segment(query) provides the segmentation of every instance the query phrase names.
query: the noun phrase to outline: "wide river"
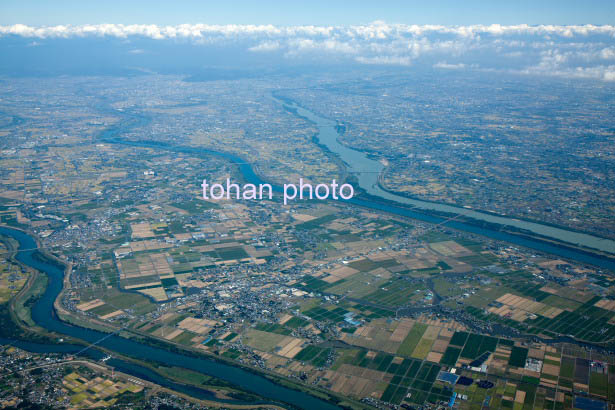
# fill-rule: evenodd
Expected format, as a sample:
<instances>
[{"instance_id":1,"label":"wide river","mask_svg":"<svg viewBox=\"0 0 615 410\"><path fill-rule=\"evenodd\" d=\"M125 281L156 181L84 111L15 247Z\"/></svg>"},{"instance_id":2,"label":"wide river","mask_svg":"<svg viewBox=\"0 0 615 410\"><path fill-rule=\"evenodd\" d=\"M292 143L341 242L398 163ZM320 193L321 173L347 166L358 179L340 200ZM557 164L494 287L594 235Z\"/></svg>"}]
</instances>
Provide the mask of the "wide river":
<instances>
[{"instance_id":1,"label":"wide river","mask_svg":"<svg viewBox=\"0 0 615 410\"><path fill-rule=\"evenodd\" d=\"M450 214L461 214L465 217L496 224L509 226L525 230L545 237L610 253L615 254L615 241L595 236L590 234L578 232L534 222L527 221L509 217L499 216L462 207L408 198L400 195L396 195L381 188L378 182L384 167L381 162L369 158L364 153L347 147L339 143L339 135L335 121L325 118L295 104L288 105L296 110L298 114L315 124L318 128L319 132L317 137L320 143L332 152L336 153L347 166L349 171L357 178L358 184L364 191L373 196L413 207L413 209L443 212Z\"/></svg>"},{"instance_id":2,"label":"wide river","mask_svg":"<svg viewBox=\"0 0 615 410\"><path fill-rule=\"evenodd\" d=\"M364 153L345 147L338 142L339 135L334 122L294 104L290 105L280 100L274 99L280 103L288 105L296 110L297 114L315 124L318 129L317 140L323 145L342 159L350 172L357 175L359 186L370 195L363 198L357 197L345 202L368 208L437 224L444 224L451 228L507 242L576 261L590 264L615 271L615 259L588 252L580 251L564 244L569 243L599 250L615 255L615 241L588 234L502 216L497 216L461 207L411 199L385 191L378 186L378 176L383 168L382 164L367 157ZM189 154L206 158L211 155L219 156L237 164L245 180L253 184L270 183L275 191L282 192L282 187L265 180L255 172L250 158L244 158L225 152L190 146L176 145L164 142L126 140L121 136L130 129L147 124L151 119L140 114L124 112L127 120L105 130L99 138L100 142L158 149ZM505 225L527 230L560 241L561 245L520 235L503 232L496 225ZM490 227L466 223L435 215L429 211L444 212L448 214L462 215L476 220L496 224Z\"/></svg>"}]
</instances>

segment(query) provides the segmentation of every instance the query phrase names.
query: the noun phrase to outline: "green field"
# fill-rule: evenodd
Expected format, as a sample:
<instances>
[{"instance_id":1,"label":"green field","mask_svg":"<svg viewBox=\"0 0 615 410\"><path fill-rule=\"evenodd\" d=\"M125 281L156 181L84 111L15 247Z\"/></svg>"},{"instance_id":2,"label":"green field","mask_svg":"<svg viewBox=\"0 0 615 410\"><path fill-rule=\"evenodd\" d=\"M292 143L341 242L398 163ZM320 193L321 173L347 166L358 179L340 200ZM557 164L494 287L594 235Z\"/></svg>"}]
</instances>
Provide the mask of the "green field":
<instances>
[{"instance_id":1,"label":"green field","mask_svg":"<svg viewBox=\"0 0 615 410\"><path fill-rule=\"evenodd\" d=\"M314 345L310 345L305 348L298 353L294 358L296 360L310 363L316 367L319 367L325 364L331 350L330 348L322 348Z\"/></svg>"},{"instance_id":2,"label":"green field","mask_svg":"<svg viewBox=\"0 0 615 410\"><path fill-rule=\"evenodd\" d=\"M455 365L459 356L461 352L461 349L452 346L448 346L440 362L442 364L453 366Z\"/></svg>"},{"instance_id":3,"label":"green field","mask_svg":"<svg viewBox=\"0 0 615 410\"><path fill-rule=\"evenodd\" d=\"M333 285L320 279L313 277L309 275L305 275L297 286L304 290L309 292L316 291L322 291L327 288L332 287ZM339 285L342 281L338 281L335 285Z\"/></svg>"},{"instance_id":4,"label":"green field","mask_svg":"<svg viewBox=\"0 0 615 410\"><path fill-rule=\"evenodd\" d=\"M185 331L171 340L173 340L173 342L185 345L192 345L194 342L191 340L197 335L188 331Z\"/></svg>"},{"instance_id":5,"label":"green field","mask_svg":"<svg viewBox=\"0 0 615 410\"><path fill-rule=\"evenodd\" d=\"M328 310L317 306L304 312L308 316L318 321L331 321L336 323L344 320L344 315L349 312L341 307L337 307L331 310Z\"/></svg>"},{"instance_id":6,"label":"green field","mask_svg":"<svg viewBox=\"0 0 615 410\"><path fill-rule=\"evenodd\" d=\"M541 302L548 305L566 310L575 310L581 306L581 303L568 299L562 298L555 295L551 295L547 297Z\"/></svg>"},{"instance_id":7,"label":"green field","mask_svg":"<svg viewBox=\"0 0 615 410\"><path fill-rule=\"evenodd\" d=\"M294 329L301 327L303 327L309 324L309 322L301 318L295 316L290 319L285 323L284 322L284 326L289 328Z\"/></svg>"},{"instance_id":8,"label":"green field","mask_svg":"<svg viewBox=\"0 0 615 410\"><path fill-rule=\"evenodd\" d=\"M494 352L497 346L498 340L499 339L488 336L484 336L475 334L470 334L464 347L461 353L461 357L472 359L476 358L485 352Z\"/></svg>"},{"instance_id":9,"label":"green field","mask_svg":"<svg viewBox=\"0 0 615 410\"><path fill-rule=\"evenodd\" d=\"M456 331L448 344L451 345L463 347L469 335L467 332L460 331Z\"/></svg>"},{"instance_id":10,"label":"green field","mask_svg":"<svg viewBox=\"0 0 615 410\"><path fill-rule=\"evenodd\" d=\"M512 366L519 367L524 367L525 365L528 353L528 349L520 347L513 346L509 360L508 364Z\"/></svg>"},{"instance_id":11,"label":"green field","mask_svg":"<svg viewBox=\"0 0 615 410\"><path fill-rule=\"evenodd\" d=\"M379 352L374 358L367 358L367 350L345 350L332 368L336 369L343 363L348 363L357 366L385 372L392 376L381 398L395 404L400 404L404 399L420 406L426 402L436 403L440 401L448 401L452 393L451 388L433 384L441 368L439 365L406 358L400 363L392 363L395 355ZM408 393L412 394L411 399L406 398Z\"/></svg>"},{"instance_id":12,"label":"green field","mask_svg":"<svg viewBox=\"0 0 615 410\"><path fill-rule=\"evenodd\" d=\"M390 281L384 284L374 292L366 296L365 300L392 307L396 307L408 304L414 295L416 290L425 288L422 285L410 283L404 280L399 279Z\"/></svg>"},{"instance_id":13,"label":"green field","mask_svg":"<svg viewBox=\"0 0 615 410\"><path fill-rule=\"evenodd\" d=\"M243 343L248 345L256 349L263 351L269 352L273 350L273 348L285 338L285 336L280 334L264 332L259 330L253 329L249 329L244 335L243 339Z\"/></svg>"},{"instance_id":14,"label":"green field","mask_svg":"<svg viewBox=\"0 0 615 410\"><path fill-rule=\"evenodd\" d=\"M400 346L397 352L398 354L408 356L412 355L412 354L422 337L428 326L424 324L419 323L415 323L413 327L404 340Z\"/></svg>"},{"instance_id":15,"label":"green field","mask_svg":"<svg viewBox=\"0 0 615 410\"><path fill-rule=\"evenodd\" d=\"M386 282L386 279L380 278L365 272L360 272L335 283L326 291L335 294L342 295L347 293L357 298L362 298L375 291ZM323 290L328 284L322 287Z\"/></svg>"},{"instance_id":16,"label":"green field","mask_svg":"<svg viewBox=\"0 0 615 410\"><path fill-rule=\"evenodd\" d=\"M35 326L35 324L31 317L31 313L30 309L31 305L29 302L32 298L36 298L40 295L43 294L47 286L48 280L47 276L42 274L37 274L30 288L23 294L15 300L14 309L16 316L25 323L30 326Z\"/></svg>"},{"instance_id":17,"label":"green field","mask_svg":"<svg viewBox=\"0 0 615 410\"><path fill-rule=\"evenodd\" d=\"M472 359L476 358L479 354L480 349L480 345L482 341L483 336L475 334L470 334L464 347L461 353L461 357Z\"/></svg>"},{"instance_id":18,"label":"green field","mask_svg":"<svg viewBox=\"0 0 615 410\"><path fill-rule=\"evenodd\" d=\"M217 249L217 254L221 260L228 260L241 259L249 257L249 256L242 247L229 247Z\"/></svg>"},{"instance_id":19,"label":"green field","mask_svg":"<svg viewBox=\"0 0 615 410\"><path fill-rule=\"evenodd\" d=\"M97 307L93 309L89 310L89 312L98 316L103 316L107 314L111 313L117 310L117 309L109 305L105 304Z\"/></svg>"},{"instance_id":20,"label":"green field","mask_svg":"<svg viewBox=\"0 0 615 410\"><path fill-rule=\"evenodd\" d=\"M283 335L289 335L293 332L292 331L284 326L277 324L260 323L254 328L261 331L272 333L275 333Z\"/></svg>"},{"instance_id":21,"label":"green field","mask_svg":"<svg viewBox=\"0 0 615 410\"><path fill-rule=\"evenodd\" d=\"M415 349L414 350L411 356L418 359L422 359L421 360L425 359L431 348L435 340L431 339L422 338Z\"/></svg>"},{"instance_id":22,"label":"green field","mask_svg":"<svg viewBox=\"0 0 615 410\"><path fill-rule=\"evenodd\" d=\"M589 389L591 394L593 394L604 397L607 397L608 393L608 378L607 374L604 374L596 372L592 372L590 375L590 380Z\"/></svg>"}]
</instances>

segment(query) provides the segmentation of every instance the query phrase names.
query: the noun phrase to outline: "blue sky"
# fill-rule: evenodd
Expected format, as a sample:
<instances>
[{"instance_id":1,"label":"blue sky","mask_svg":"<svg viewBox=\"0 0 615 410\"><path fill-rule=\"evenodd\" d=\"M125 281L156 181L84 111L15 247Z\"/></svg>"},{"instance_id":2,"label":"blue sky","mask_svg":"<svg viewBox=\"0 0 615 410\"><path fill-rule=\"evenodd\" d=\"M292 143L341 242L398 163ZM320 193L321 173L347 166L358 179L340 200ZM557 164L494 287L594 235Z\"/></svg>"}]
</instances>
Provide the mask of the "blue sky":
<instances>
[{"instance_id":1,"label":"blue sky","mask_svg":"<svg viewBox=\"0 0 615 410\"><path fill-rule=\"evenodd\" d=\"M334 0L287 1L271 0L228 0L224 1L192 0L163 1L157 0L107 0L103 1L85 0L0 0L0 24L5 25L20 23L34 26L68 24L72 25L109 23L124 24L145 24L172 25L185 23L232 24L317 25L340 25L363 24L377 20L382 20L392 23L460 25L500 23L498 24L615 24L615 1L595 0L559 0L555 1L525 0L437 0L425 1L403 0L358 0L346 1Z\"/></svg>"}]
</instances>

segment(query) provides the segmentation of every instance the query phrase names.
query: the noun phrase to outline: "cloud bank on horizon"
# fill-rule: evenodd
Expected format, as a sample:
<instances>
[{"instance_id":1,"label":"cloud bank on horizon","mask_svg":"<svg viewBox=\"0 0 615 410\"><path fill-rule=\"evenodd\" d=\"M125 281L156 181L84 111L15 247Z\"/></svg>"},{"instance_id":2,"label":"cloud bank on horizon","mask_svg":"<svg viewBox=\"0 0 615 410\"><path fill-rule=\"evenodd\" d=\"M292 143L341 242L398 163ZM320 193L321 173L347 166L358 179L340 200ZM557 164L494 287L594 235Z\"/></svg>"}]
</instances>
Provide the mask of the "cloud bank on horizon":
<instances>
[{"instance_id":1,"label":"cloud bank on horizon","mask_svg":"<svg viewBox=\"0 0 615 410\"><path fill-rule=\"evenodd\" d=\"M390 24L378 21L365 25L343 26L298 26L185 24L174 26L107 24L94 25L33 27L20 24L0 27L0 39L17 37L31 40L30 45L44 45L45 41L96 38L120 39L128 43L138 40L173 42L200 47L227 47L247 55L271 56L273 61L321 61L352 62L358 64L402 66L427 66L443 70L488 70L533 75L542 75L615 81L615 25L585 25L569 26L547 25L484 25L454 26ZM148 51L137 47L130 51L137 55Z\"/></svg>"}]
</instances>

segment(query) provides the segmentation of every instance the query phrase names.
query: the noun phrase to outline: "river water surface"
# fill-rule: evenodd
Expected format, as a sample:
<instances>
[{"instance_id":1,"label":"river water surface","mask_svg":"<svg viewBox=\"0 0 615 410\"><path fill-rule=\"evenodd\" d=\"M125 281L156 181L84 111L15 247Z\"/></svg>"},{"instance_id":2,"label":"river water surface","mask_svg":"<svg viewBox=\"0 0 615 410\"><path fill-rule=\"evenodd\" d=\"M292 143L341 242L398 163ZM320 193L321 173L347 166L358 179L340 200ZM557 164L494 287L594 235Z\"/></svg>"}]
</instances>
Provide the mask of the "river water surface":
<instances>
[{"instance_id":1,"label":"river water surface","mask_svg":"<svg viewBox=\"0 0 615 410\"><path fill-rule=\"evenodd\" d=\"M410 206L418 210L424 210L444 212L451 214L460 214L473 219L526 230L549 238L606 252L615 254L615 241L589 234L503 216L494 215L462 207L412 199L391 193L381 188L378 183L379 177L384 169L383 164L378 161L371 159L364 153L347 147L338 142L339 135L335 121L325 118L293 103L291 107L302 117L306 118L318 127L319 132L317 136L319 142L332 152L338 155L348 167L349 172L356 176L359 186L370 195L401 204Z\"/></svg>"},{"instance_id":2,"label":"river water surface","mask_svg":"<svg viewBox=\"0 0 615 410\"><path fill-rule=\"evenodd\" d=\"M62 289L64 272L61 267L37 257L36 240L22 231L0 226L0 235L12 237L18 242L20 251L15 255L18 261L46 274L49 279L45 292L32 308L32 319L40 326L50 331L73 337L130 357L152 363L157 362L169 366L176 366L219 378L262 397L291 404L297 408L308 409L322 409L331 410L339 408L310 395L281 386L258 374L233 366L215 361L202 356L196 357L174 352L148 345L113 334L109 334L68 324L58 319L53 304ZM121 371L149 380L167 387L203 398L215 399L204 391L175 383L146 368L115 359L106 362ZM68 347L60 345L46 345L4 340L15 346L34 351L73 353L80 350L73 346ZM96 359L103 358L102 353L88 348L86 356Z\"/></svg>"}]
</instances>

